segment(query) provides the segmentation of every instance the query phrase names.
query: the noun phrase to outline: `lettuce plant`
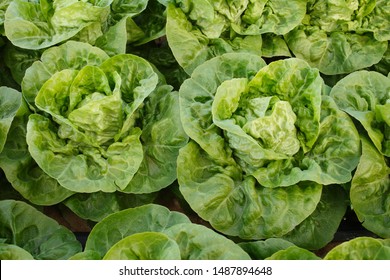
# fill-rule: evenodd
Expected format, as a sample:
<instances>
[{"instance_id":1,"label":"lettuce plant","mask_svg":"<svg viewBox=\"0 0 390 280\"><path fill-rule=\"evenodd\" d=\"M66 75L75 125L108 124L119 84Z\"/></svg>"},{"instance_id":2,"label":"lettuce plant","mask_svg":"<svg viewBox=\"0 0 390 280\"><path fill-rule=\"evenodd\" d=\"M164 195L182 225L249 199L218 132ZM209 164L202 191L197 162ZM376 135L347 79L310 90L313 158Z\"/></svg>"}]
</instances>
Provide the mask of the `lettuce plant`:
<instances>
[{"instance_id":1,"label":"lettuce plant","mask_svg":"<svg viewBox=\"0 0 390 280\"><path fill-rule=\"evenodd\" d=\"M218 55L229 52L248 52L261 55L262 43L262 34L268 34L266 44L268 54L274 53L279 55L289 53L283 40L277 36L285 34L298 25L304 17L307 0L294 0L285 5L285 1L277 0L245 1L223 1L215 0L187 1L178 0L174 1L168 1L166 33L169 44L176 59L189 75L198 66L207 60ZM281 49L269 51L273 48Z\"/></svg>"},{"instance_id":2,"label":"lettuce plant","mask_svg":"<svg viewBox=\"0 0 390 280\"><path fill-rule=\"evenodd\" d=\"M390 16L390 2L386 0L378 0L374 1L368 0L361 1L355 0L308 0L306 15L301 24L284 36L289 47L296 57L304 59L312 66L317 68L323 73L329 75L348 73L371 66L379 62L386 51L390 37L390 23L388 19Z\"/></svg>"},{"instance_id":3,"label":"lettuce plant","mask_svg":"<svg viewBox=\"0 0 390 280\"><path fill-rule=\"evenodd\" d=\"M27 71L22 83L23 94L35 112L29 116L26 136L29 152L33 158L46 174L58 181L61 186L74 192L120 191L138 193L154 192L172 183L176 177L176 158L179 148L187 141L187 137L181 127L179 113L176 108L178 104L178 93L171 91L171 87L164 84L163 78L146 60L130 54L118 55L110 58L101 50L86 44L69 41L62 46L49 49L43 53L41 60L34 63ZM63 58L53 61L52 57Z\"/></svg>"},{"instance_id":4,"label":"lettuce plant","mask_svg":"<svg viewBox=\"0 0 390 280\"><path fill-rule=\"evenodd\" d=\"M183 196L193 209L216 229L226 234L253 239L275 237L287 234L312 214L320 200L323 185L348 183L352 177L351 173L357 166L360 155L360 142L358 133L350 117L345 113L338 109L333 99L328 96L322 96L323 82L317 69L312 68L302 60L294 58L273 62L266 66L260 57L254 55L226 54L210 60L198 67L180 89L180 109L183 126L191 141L180 151L178 159L178 179Z\"/></svg>"}]
</instances>

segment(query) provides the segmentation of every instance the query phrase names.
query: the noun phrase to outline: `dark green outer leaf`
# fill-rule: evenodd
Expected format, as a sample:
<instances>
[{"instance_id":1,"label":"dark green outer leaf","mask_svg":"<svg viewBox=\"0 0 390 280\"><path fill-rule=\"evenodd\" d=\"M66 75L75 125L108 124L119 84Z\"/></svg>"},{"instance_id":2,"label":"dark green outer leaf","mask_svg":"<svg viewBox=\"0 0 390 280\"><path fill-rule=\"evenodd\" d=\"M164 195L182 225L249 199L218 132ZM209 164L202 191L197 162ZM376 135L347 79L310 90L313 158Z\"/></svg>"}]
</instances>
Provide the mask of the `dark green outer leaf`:
<instances>
[{"instance_id":1,"label":"dark green outer leaf","mask_svg":"<svg viewBox=\"0 0 390 280\"><path fill-rule=\"evenodd\" d=\"M180 118L179 101L178 92L172 92L170 86L161 86L145 101L145 105L141 112L142 126L142 131L141 140L143 144L144 154L143 160L138 171L123 192L130 193L148 193L155 192L170 185L177 177L176 173L177 165L176 161L180 148L184 146L188 141L188 137L183 130Z\"/></svg>"},{"instance_id":2,"label":"dark green outer leaf","mask_svg":"<svg viewBox=\"0 0 390 280\"><path fill-rule=\"evenodd\" d=\"M3 149L7 139L8 133L10 129L13 120L18 111L22 104L22 97L20 92L11 88L1 86L0 89L0 147L0 154Z\"/></svg>"},{"instance_id":3,"label":"dark green outer leaf","mask_svg":"<svg viewBox=\"0 0 390 280\"><path fill-rule=\"evenodd\" d=\"M40 60L41 52L39 51L27 50L15 47L9 42L4 48L4 61L7 66L11 71L12 76L16 82L20 85L25 74L26 69L30 67L34 61Z\"/></svg>"},{"instance_id":4,"label":"dark green outer leaf","mask_svg":"<svg viewBox=\"0 0 390 280\"><path fill-rule=\"evenodd\" d=\"M359 121L367 132L371 140L379 151L386 156L390 157L390 137L389 133L390 127L390 79L382 74L372 71L363 71L357 71L348 75L339 81L331 90L330 95L335 101L341 110L343 110L355 119Z\"/></svg>"},{"instance_id":5,"label":"dark green outer leaf","mask_svg":"<svg viewBox=\"0 0 390 280\"><path fill-rule=\"evenodd\" d=\"M23 202L11 200L0 201L0 237L5 239L5 243L10 244L14 244L22 248L31 254L36 259L55 260L66 259L81 251L81 245L76 239L75 235L68 229L60 225L54 220L46 216L31 206Z\"/></svg>"},{"instance_id":6,"label":"dark green outer leaf","mask_svg":"<svg viewBox=\"0 0 390 280\"><path fill-rule=\"evenodd\" d=\"M127 194L120 192L108 193L100 192L90 193L91 194L79 193L73 195L64 201L63 203L81 218L93 221L98 222L107 216L114 213L125 209L143 205L145 204L152 203L156 197L157 193L145 194Z\"/></svg>"},{"instance_id":7,"label":"dark green outer leaf","mask_svg":"<svg viewBox=\"0 0 390 280\"><path fill-rule=\"evenodd\" d=\"M277 252L281 250L287 249L288 247L295 246L294 244L289 241L285 240L281 238L269 238L269 239L257 241L247 242L242 242L238 244L250 255L253 260L263 260Z\"/></svg>"},{"instance_id":8,"label":"dark green outer leaf","mask_svg":"<svg viewBox=\"0 0 390 280\"><path fill-rule=\"evenodd\" d=\"M188 223L191 221L183 214L172 211L160 205L150 204L134 208L127 209L110 215L94 226L87 240L85 250L90 250L95 251L100 255L101 259L113 245L125 237L136 233L147 232L161 232L170 227L176 224L183 223Z\"/></svg>"},{"instance_id":9,"label":"dark green outer leaf","mask_svg":"<svg viewBox=\"0 0 390 280\"><path fill-rule=\"evenodd\" d=\"M32 255L21 247L11 244L1 244L0 242L0 260L32 260L34 259Z\"/></svg>"},{"instance_id":10,"label":"dark green outer leaf","mask_svg":"<svg viewBox=\"0 0 390 280\"><path fill-rule=\"evenodd\" d=\"M284 239L289 241L302 248L310 250L317 250L322 248L333 240L334 236L337 231L346 211L348 204L348 197L344 189L337 185L333 185L329 186L324 186L320 202L319 202L315 211L305 220L290 232L282 237Z\"/></svg>"},{"instance_id":11,"label":"dark green outer leaf","mask_svg":"<svg viewBox=\"0 0 390 280\"><path fill-rule=\"evenodd\" d=\"M350 195L352 206L363 226L383 238L390 238L390 168L387 164L386 159L373 145L366 137L362 136L362 156L356 171L352 180Z\"/></svg>"}]
</instances>

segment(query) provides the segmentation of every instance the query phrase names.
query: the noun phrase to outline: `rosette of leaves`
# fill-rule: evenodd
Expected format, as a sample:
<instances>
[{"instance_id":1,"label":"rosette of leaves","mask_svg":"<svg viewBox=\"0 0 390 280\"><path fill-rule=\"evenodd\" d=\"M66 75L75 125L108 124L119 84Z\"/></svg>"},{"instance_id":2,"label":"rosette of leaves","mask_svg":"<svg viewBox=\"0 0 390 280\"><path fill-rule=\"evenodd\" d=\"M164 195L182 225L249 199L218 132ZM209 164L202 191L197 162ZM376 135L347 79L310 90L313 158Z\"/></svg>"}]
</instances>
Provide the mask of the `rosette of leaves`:
<instances>
[{"instance_id":1,"label":"rosette of leaves","mask_svg":"<svg viewBox=\"0 0 390 280\"><path fill-rule=\"evenodd\" d=\"M302 60L294 58L272 62L268 65L257 55L225 54L210 60L199 66L180 88L180 109L183 126L191 141L179 152L178 163L178 180L181 192L193 210L206 220L217 230L229 235L238 236L245 239L259 239L282 236L292 231L314 212L321 198L323 185L348 183L352 178L351 172L356 168L360 157L360 142L357 130L349 115L338 109L332 98L323 95L323 82L317 69L312 68Z\"/></svg>"},{"instance_id":2,"label":"rosette of leaves","mask_svg":"<svg viewBox=\"0 0 390 280\"><path fill-rule=\"evenodd\" d=\"M307 0L295 0L286 5L285 1L275 0L247 1L225 1L213 0L191 1L173 0L167 1L167 18L166 33L169 44L177 61L189 75L198 66L207 60L221 54L231 52L247 52L262 55L262 35L266 35L267 41L265 45L267 55L276 55L291 56L284 41L280 36L290 31L300 23L305 14Z\"/></svg>"},{"instance_id":3,"label":"rosette of leaves","mask_svg":"<svg viewBox=\"0 0 390 280\"><path fill-rule=\"evenodd\" d=\"M176 179L176 159L179 148L186 143L187 137L181 127L178 109L178 92L171 92L171 87L164 84L163 77L145 60L134 55L126 54L118 55L110 58L101 50L88 44L69 41L63 45L46 50L39 61L35 62L27 71L22 83L23 94L35 112L29 116L26 137L30 154L44 172L58 181L61 186L74 192L90 193L99 191L108 192L119 191L137 193L150 193L167 186Z\"/></svg>"},{"instance_id":4,"label":"rosette of leaves","mask_svg":"<svg viewBox=\"0 0 390 280\"><path fill-rule=\"evenodd\" d=\"M348 75L337 83L332 89L331 94L340 108L354 118L359 125L362 144L362 156L351 183L350 197L353 208L364 227L384 238L390 238L390 203L389 199L390 187L390 78L373 71L357 71Z\"/></svg>"},{"instance_id":5,"label":"rosette of leaves","mask_svg":"<svg viewBox=\"0 0 390 280\"><path fill-rule=\"evenodd\" d=\"M390 21L388 20L390 16L390 2L386 0L366 0L362 1L358 0L308 0L306 15L301 24L295 28L285 36L286 41L289 47L296 57L306 60L312 67L316 67L323 73L329 75L348 73L371 66L379 62L382 58L388 47L388 42L390 39Z\"/></svg>"}]
</instances>

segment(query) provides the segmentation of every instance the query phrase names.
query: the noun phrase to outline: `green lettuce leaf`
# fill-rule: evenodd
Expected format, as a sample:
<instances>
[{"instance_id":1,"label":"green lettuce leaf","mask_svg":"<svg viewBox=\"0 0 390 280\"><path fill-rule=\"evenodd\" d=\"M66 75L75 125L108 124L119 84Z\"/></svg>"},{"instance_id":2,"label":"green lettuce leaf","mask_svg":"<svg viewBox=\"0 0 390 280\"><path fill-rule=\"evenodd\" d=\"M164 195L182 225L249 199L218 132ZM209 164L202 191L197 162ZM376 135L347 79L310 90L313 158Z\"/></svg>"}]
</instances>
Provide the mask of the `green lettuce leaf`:
<instances>
[{"instance_id":1,"label":"green lettuce leaf","mask_svg":"<svg viewBox=\"0 0 390 280\"><path fill-rule=\"evenodd\" d=\"M10 244L4 244L0 243L0 259L3 260L33 260L34 258L29 252L20 247L16 245Z\"/></svg>"},{"instance_id":2,"label":"green lettuce leaf","mask_svg":"<svg viewBox=\"0 0 390 280\"><path fill-rule=\"evenodd\" d=\"M66 199L63 203L65 205L80 217L87 220L98 222L109 215L125 209L139 206L153 202L157 195L156 193L146 194L125 194L121 192L108 193L100 192L96 192L94 193L77 193Z\"/></svg>"},{"instance_id":3,"label":"green lettuce leaf","mask_svg":"<svg viewBox=\"0 0 390 280\"><path fill-rule=\"evenodd\" d=\"M301 22L305 15L307 0L297 0L289 1L288 5L282 0L263 0L259 1L245 1L248 3L244 12L240 15L241 9L233 12L229 5L234 7L238 4L233 3L226 5L220 1L215 6L221 9L219 12L227 16L232 25L233 30L240 34L247 35L255 35L267 33L272 33L278 35L283 35L290 31ZM237 19L238 15L242 18Z\"/></svg>"},{"instance_id":4,"label":"green lettuce leaf","mask_svg":"<svg viewBox=\"0 0 390 280\"><path fill-rule=\"evenodd\" d=\"M165 13L166 7L157 1L140 0L136 1L122 0L114 0L111 5L111 12L107 23L102 27L103 33L96 41L96 45L105 51L111 56L118 54L126 53L129 46L134 46L143 45L154 40L156 40L165 35L165 30L166 18Z\"/></svg>"},{"instance_id":5,"label":"green lettuce leaf","mask_svg":"<svg viewBox=\"0 0 390 280\"><path fill-rule=\"evenodd\" d=\"M157 191L173 183L177 177L176 173L177 165L176 161L180 148L184 146L188 141L188 137L184 131L180 120L179 101L179 97L178 92L171 92L171 87L167 86L162 86L155 92L151 94L150 98L146 101L140 117L142 119L143 127L141 138L144 150L144 157L138 171L123 192L132 193L149 193Z\"/></svg>"},{"instance_id":6,"label":"green lettuce leaf","mask_svg":"<svg viewBox=\"0 0 390 280\"><path fill-rule=\"evenodd\" d=\"M285 240L281 238L268 238L270 239L256 241L244 242L239 243L240 247L242 248L251 256L252 260L263 260L271 256L275 253L281 250L287 249L287 248L295 245L289 241Z\"/></svg>"},{"instance_id":7,"label":"green lettuce leaf","mask_svg":"<svg viewBox=\"0 0 390 280\"><path fill-rule=\"evenodd\" d=\"M286 249L281 250L275 253L271 256L265 259L268 260L320 260L321 258L317 256L312 252L306 249L301 248L296 246L291 246Z\"/></svg>"},{"instance_id":8,"label":"green lettuce leaf","mask_svg":"<svg viewBox=\"0 0 390 280\"><path fill-rule=\"evenodd\" d=\"M0 109L1 107L0 116L0 154L3 149L7 139L10 128L14 118L22 104L22 96L20 92L11 88L2 86L0 89Z\"/></svg>"},{"instance_id":9,"label":"green lettuce leaf","mask_svg":"<svg viewBox=\"0 0 390 280\"><path fill-rule=\"evenodd\" d=\"M101 260L101 258L100 254L94 251L90 250L84 250L84 251L77 253L69 258L69 260Z\"/></svg>"},{"instance_id":10,"label":"green lettuce leaf","mask_svg":"<svg viewBox=\"0 0 390 280\"><path fill-rule=\"evenodd\" d=\"M290 57L292 56L290 51L285 40L284 40L283 36L279 36L272 33L267 33L262 35L262 48L261 53L262 57L270 57L268 58L277 57Z\"/></svg>"},{"instance_id":11,"label":"green lettuce leaf","mask_svg":"<svg viewBox=\"0 0 390 280\"><path fill-rule=\"evenodd\" d=\"M297 246L309 250L318 250L324 247L334 239L334 236L338 230L341 222L346 212L349 200L348 201L348 196L344 189L337 185L331 185L329 186L323 187L322 195L316 209L309 217L290 232L282 237L282 238L291 242Z\"/></svg>"},{"instance_id":12,"label":"green lettuce leaf","mask_svg":"<svg viewBox=\"0 0 390 280\"><path fill-rule=\"evenodd\" d=\"M85 43L69 41L62 45L45 50L40 60L28 68L22 82L23 93L35 113L30 116L27 134L29 149L34 159L45 172L70 191L91 193L100 191L111 192L118 190L128 193L152 193L166 187L176 179L176 158L179 150L189 139L182 128L179 113L178 92L173 92L172 87L165 84L164 77L146 60L134 55L124 54L110 57L102 50ZM54 60L54 56L62 58Z\"/></svg>"},{"instance_id":13,"label":"green lettuce leaf","mask_svg":"<svg viewBox=\"0 0 390 280\"><path fill-rule=\"evenodd\" d=\"M181 259L179 246L175 241L164 234L160 232L143 232L141 233L136 233L126 237L119 241L110 248L103 258L105 260L179 260Z\"/></svg>"},{"instance_id":14,"label":"green lettuce leaf","mask_svg":"<svg viewBox=\"0 0 390 280\"><path fill-rule=\"evenodd\" d=\"M366 137L362 136L362 155L358 166L351 183L350 196L352 207L364 227L383 238L390 238L390 203L389 199L390 195L390 170L388 158L384 157L373 145Z\"/></svg>"},{"instance_id":15,"label":"green lettuce leaf","mask_svg":"<svg viewBox=\"0 0 390 280\"><path fill-rule=\"evenodd\" d=\"M190 221L185 215L178 212L172 211L160 205L152 204L141 206L134 208L130 208L110 215L95 225L88 237L85 247L85 251L94 251L99 254L101 258L118 242L128 236L139 233L148 232L162 232L173 225L183 223L190 223Z\"/></svg>"},{"instance_id":16,"label":"green lettuce leaf","mask_svg":"<svg viewBox=\"0 0 390 280\"><path fill-rule=\"evenodd\" d=\"M144 37L144 32L139 28L131 17L127 16L121 19L117 22L109 27L106 32L96 40L96 46L100 48L104 51L111 56L122 54L126 53L126 48L129 43L139 40Z\"/></svg>"},{"instance_id":17,"label":"green lettuce leaf","mask_svg":"<svg viewBox=\"0 0 390 280\"><path fill-rule=\"evenodd\" d=\"M180 249L181 260L249 260L250 258L246 252L231 240L207 227L201 225L189 223L183 223L181 224L177 224L164 230L164 233L177 242Z\"/></svg>"},{"instance_id":18,"label":"green lettuce leaf","mask_svg":"<svg viewBox=\"0 0 390 280\"><path fill-rule=\"evenodd\" d=\"M372 68L373 69L378 72L384 74L382 75L388 76L390 73L390 47L388 47L386 52L379 63L374 65Z\"/></svg>"},{"instance_id":19,"label":"green lettuce leaf","mask_svg":"<svg viewBox=\"0 0 390 280\"><path fill-rule=\"evenodd\" d=\"M68 229L60 225L54 220L48 217L31 206L23 202L11 200L0 201L0 236L4 239L6 244L12 244L18 246L31 254L35 259L54 260L66 259L81 251L81 245L72 232Z\"/></svg>"},{"instance_id":20,"label":"green lettuce leaf","mask_svg":"<svg viewBox=\"0 0 390 280\"><path fill-rule=\"evenodd\" d=\"M165 38L163 36L161 39L137 46L130 46L127 51L129 52L142 57L146 59L156 67L164 76L166 80L167 84L173 86L175 90L179 90L182 83L189 77L187 73L181 68L175 59L169 46Z\"/></svg>"},{"instance_id":21,"label":"green lettuce leaf","mask_svg":"<svg viewBox=\"0 0 390 280\"><path fill-rule=\"evenodd\" d=\"M328 252L324 259L329 260L390 260L390 244L388 239L378 239L370 237L358 237L343 243L337 246Z\"/></svg>"},{"instance_id":22,"label":"green lettuce leaf","mask_svg":"<svg viewBox=\"0 0 390 280\"><path fill-rule=\"evenodd\" d=\"M157 39L165 35L166 17L166 6L162 4L157 1L148 1L148 4L144 11L138 15L133 18L135 22L144 33L143 38L142 38L134 43L136 45L144 45L144 44Z\"/></svg>"},{"instance_id":23,"label":"green lettuce leaf","mask_svg":"<svg viewBox=\"0 0 390 280\"><path fill-rule=\"evenodd\" d=\"M372 71L361 70L350 74L338 82L332 89L330 94L334 99L341 110L345 111L360 123L366 131L377 149L384 155L390 157L390 79L382 74Z\"/></svg>"},{"instance_id":24,"label":"green lettuce leaf","mask_svg":"<svg viewBox=\"0 0 390 280\"><path fill-rule=\"evenodd\" d=\"M3 57L4 55L4 61L7 67L10 69L13 79L20 85L22 81L26 71L35 61L39 60L42 52L34 50L29 50L21 49L12 45L12 44L8 43L4 48Z\"/></svg>"}]
</instances>

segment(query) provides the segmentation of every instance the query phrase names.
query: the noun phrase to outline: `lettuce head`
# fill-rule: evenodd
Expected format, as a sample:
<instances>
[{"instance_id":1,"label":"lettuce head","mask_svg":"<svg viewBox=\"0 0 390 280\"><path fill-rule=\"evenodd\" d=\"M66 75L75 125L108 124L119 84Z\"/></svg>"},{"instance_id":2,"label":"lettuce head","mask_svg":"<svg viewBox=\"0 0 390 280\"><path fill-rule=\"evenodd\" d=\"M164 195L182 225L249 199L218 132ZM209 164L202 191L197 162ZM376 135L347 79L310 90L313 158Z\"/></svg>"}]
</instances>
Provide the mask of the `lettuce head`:
<instances>
[{"instance_id":1,"label":"lettuce head","mask_svg":"<svg viewBox=\"0 0 390 280\"><path fill-rule=\"evenodd\" d=\"M293 58L272 62L267 66L259 56L230 53L214 58L199 66L180 88L180 109L183 126L191 141L179 152L178 163L178 180L182 194L193 209L216 229L226 234L249 239L279 237L291 231L311 215L320 201L323 185L340 184L349 182L361 156L359 134L350 117L339 109L331 97L323 95L323 81L317 69L310 67L304 60Z\"/></svg>"}]
</instances>

